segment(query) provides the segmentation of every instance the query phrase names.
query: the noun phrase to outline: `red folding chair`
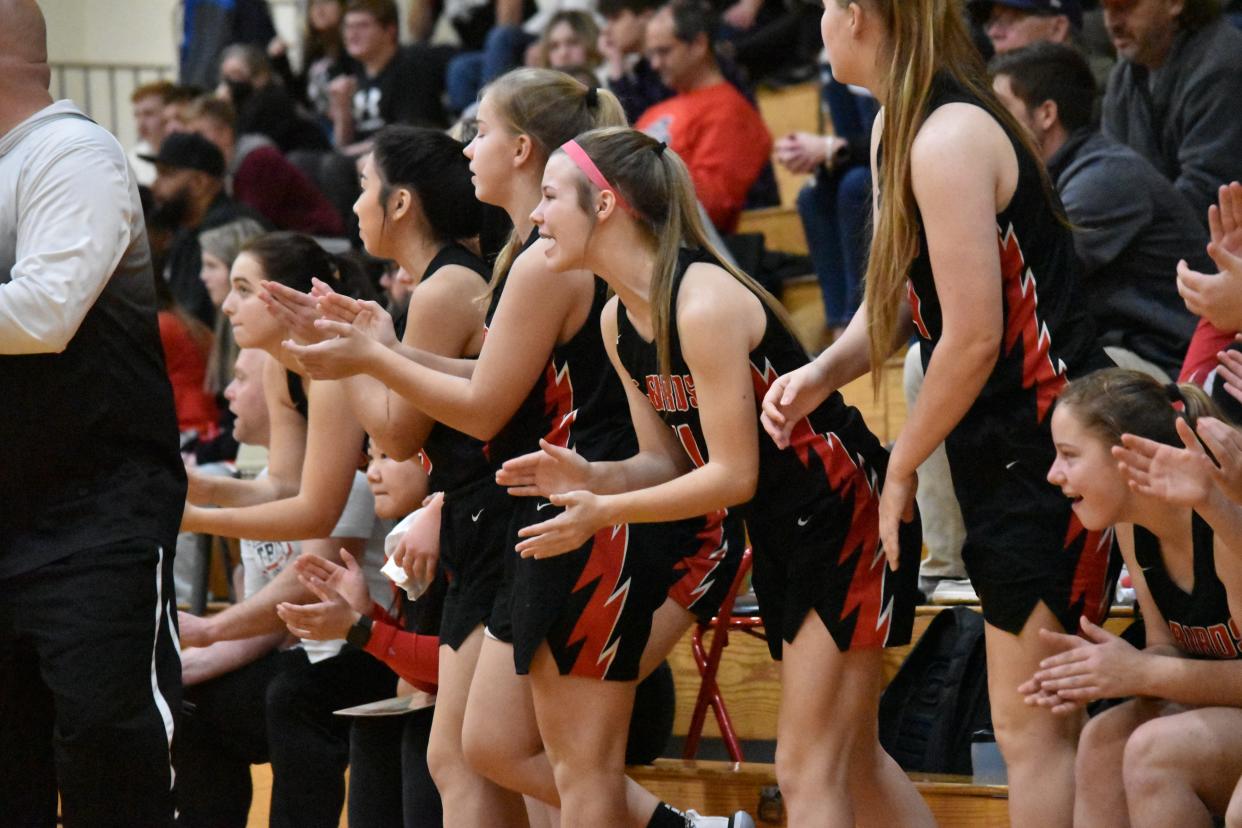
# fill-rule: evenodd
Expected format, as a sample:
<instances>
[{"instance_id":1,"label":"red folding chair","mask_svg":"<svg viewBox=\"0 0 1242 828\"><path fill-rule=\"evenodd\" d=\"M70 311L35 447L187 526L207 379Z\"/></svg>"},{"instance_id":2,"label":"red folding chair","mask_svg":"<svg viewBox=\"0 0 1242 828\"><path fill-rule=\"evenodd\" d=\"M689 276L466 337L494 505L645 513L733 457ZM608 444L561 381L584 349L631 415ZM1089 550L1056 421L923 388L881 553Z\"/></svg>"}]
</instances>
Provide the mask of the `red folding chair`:
<instances>
[{"instance_id":1,"label":"red folding chair","mask_svg":"<svg viewBox=\"0 0 1242 828\"><path fill-rule=\"evenodd\" d=\"M731 631L738 631L760 639L765 639L753 594L738 595L751 569L752 551L748 546L744 551L737 573L716 617L707 623L699 622L692 631L691 647L694 659L701 676L701 684L686 737L683 758L694 759L698 750L708 708L713 712L726 749L732 761L743 762L743 754L717 681L719 665ZM710 629L712 633L709 647L704 647L703 636Z\"/></svg>"}]
</instances>

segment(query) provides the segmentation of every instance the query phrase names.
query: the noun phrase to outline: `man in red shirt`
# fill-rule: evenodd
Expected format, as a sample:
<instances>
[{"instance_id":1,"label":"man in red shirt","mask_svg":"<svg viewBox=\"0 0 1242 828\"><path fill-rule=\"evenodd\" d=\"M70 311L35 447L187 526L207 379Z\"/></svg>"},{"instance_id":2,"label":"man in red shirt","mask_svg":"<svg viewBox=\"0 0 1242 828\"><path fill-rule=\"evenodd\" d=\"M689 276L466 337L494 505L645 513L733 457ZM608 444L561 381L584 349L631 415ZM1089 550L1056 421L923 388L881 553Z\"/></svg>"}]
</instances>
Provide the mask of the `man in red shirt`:
<instances>
[{"instance_id":1,"label":"man in red shirt","mask_svg":"<svg viewBox=\"0 0 1242 828\"><path fill-rule=\"evenodd\" d=\"M687 164L699 198L715 226L723 233L733 233L747 194L770 157L772 139L757 110L722 76L711 44L715 21L710 5L702 0L675 0L655 13L646 28L646 53L649 62L676 95L645 110L635 127L667 143Z\"/></svg>"}]
</instances>

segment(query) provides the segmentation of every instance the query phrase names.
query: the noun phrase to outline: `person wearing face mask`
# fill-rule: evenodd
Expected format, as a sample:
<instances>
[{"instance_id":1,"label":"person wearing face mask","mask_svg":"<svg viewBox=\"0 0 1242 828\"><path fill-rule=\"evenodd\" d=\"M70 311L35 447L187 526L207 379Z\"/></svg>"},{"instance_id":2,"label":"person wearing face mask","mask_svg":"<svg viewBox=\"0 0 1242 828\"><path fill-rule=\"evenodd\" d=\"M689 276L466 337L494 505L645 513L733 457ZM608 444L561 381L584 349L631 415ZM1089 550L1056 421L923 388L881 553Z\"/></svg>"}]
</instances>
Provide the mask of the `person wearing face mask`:
<instances>
[{"instance_id":1,"label":"person wearing face mask","mask_svg":"<svg viewBox=\"0 0 1242 828\"><path fill-rule=\"evenodd\" d=\"M325 132L311 119L300 112L293 96L274 71L271 61L260 47L247 44L236 44L223 50L220 66L221 81L216 94L232 104L236 114L237 134L257 133L267 136L285 153L301 150L324 151L332 148Z\"/></svg>"},{"instance_id":2,"label":"person wearing face mask","mask_svg":"<svg viewBox=\"0 0 1242 828\"><path fill-rule=\"evenodd\" d=\"M151 187L157 209L165 220L178 228L169 247L163 276L168 283L174 298L183 308L209 326L215 322L216 310L199 275L202 261L198 233L243 217L249 217L266 226L266 221L248 209L235 203L224 191L224 160L220 150L204 137L194 133L175 133L165 138L157 155L143 157L156 165L157 175Z\"/></svg>"}]
</instances>

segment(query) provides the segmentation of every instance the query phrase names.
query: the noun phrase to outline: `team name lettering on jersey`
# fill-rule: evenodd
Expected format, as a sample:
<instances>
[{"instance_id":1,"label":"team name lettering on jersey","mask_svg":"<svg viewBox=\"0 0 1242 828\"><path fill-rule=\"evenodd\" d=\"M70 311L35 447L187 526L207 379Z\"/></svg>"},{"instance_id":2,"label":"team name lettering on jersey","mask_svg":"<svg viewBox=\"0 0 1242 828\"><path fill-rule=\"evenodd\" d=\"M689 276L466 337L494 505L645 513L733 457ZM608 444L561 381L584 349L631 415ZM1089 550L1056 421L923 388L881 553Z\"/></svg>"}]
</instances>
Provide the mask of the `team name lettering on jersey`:
<instances>
[{"instance_id":1,"label":"team name lettering on jersey","mask_svg":"<svg viewBox=\"0 0 1242 828\"><path fill-rule=\"evenodd\" d=\"M693 377L689 374L666 377L655 374L650 374L645 377L646 388L639 388L645 392L656 411L677 411L682 412L698 408Z\"/></svg>"},{"instance_id":2,"label":"team name lettering on jersey","mask_svg":"<svg viewBox=\"0 0 1242 828\"><path fill-rule=\"evenodd\" d=\"M1177 648L1189 653L1212 658L1224 659L1239 658L1242 635L1234 620L1230 619L1227 624L1219 623L1209 627L1186 625L1172 621L1167 623Z\"/></svg>"}]
</instances>

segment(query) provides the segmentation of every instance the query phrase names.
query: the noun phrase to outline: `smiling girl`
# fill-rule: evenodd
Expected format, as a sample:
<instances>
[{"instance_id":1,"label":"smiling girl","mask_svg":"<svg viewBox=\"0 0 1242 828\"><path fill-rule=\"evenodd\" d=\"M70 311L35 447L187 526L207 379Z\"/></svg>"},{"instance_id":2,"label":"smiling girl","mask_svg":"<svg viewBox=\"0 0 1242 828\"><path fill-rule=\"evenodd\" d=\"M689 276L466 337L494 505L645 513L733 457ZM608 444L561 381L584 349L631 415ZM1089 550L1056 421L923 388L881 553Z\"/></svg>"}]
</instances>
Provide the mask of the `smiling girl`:
<instances>
[{"instance_id":1,"label":"smiling girl","mask_svg":"<svg viewBox=\"0 0 1242 828\"><path fill-rule=\"evenodd\" d=\"M866 87L884 105L873 127L874 227L863 305L841 337L811 364L775 381L765 400L765 424L781 446L790 439L790 426L832 392L870 370L877 389L884 362L917 332L926 380L892 451L889 475L880 496L880 533L887 546L914 498L917 468L943 441L967 532L962 559L983 606L992 719L1008 770L1010 816L1016 828L1069 826L1072 816L1074 753L1079 720L1028 707L1014 690L1049 652L1037 631L1075 629L1083 612L1097 620L1107 610L1108 537L1081 529L1063 497L1043 478L1054 454L1047 426L1052 403L1069 380L1108 364L1077 294L1079 268L1065 214L1026 132L995 98L957 3L944 0L825 0L821 31L836 79Z\"/></svg>"},{"instance_id":2,"label":"smiling girl","mask_svg":"<svg viewBox=\"0 0 1242 828\"><path fill-rule=\"evenodd\" d=\"M754 550L754 583L772 654L782 662L777 772L791 825L930 825L932 817L905 775L879 746L876 725L883 647L909 642L919 541L917 522L904 524L899 548L881 549L877 532L877 488L884 478L887 455L855 411L834 394L795 426L793 446L783 449L760 437L758 400L779 372L795 369L807 359L777 301L748 277L726 264L705 239L686 167L664 144L631 129L594 130L563 146L550 160L544 177L543 198L532 217L549 240L548 265L558 270L588 267L617 291L600 318L604 342L625 390L640 450L622 462L600 463L551 446L506 465L503 478L519 494L543 494L566 509L562 514L521 531L523 556L553 559L603 527L674 520L735 505L746 520Z\"/></svg>"},{"instance_id":3,"label":"smiling girl","mask_svg":"<svg viewBox=\"0 0 1242 828\"><path fill-rule=\"evenodd\" d=\"M1213 814L1223 816L1242 768L1242 635L1235 619L1242 617L1242 559L1213 527L1222 512L1211 503L1212 482L1204 480L1194 493L1163 499L1132 485L1114 457L1140 464L1133 453L1121 447L1138 439L1167 446L1197 443L1193 431L1199 418L1218 413L1203 391L1195 385L1164 385L1136 371L1109 368L1070 383L1060 397L1050 423L1057 456L1047 476L1070 500L1075 514L1089 531L1115 526L1121 551L1133 579L1146 630L1146 647L1140 650L1084 619L1083 638L1044 631L1041 637L1062 652L1044 660L1024 689L1030 704L1046 707L1061 715L1078 715L1083 705L1101 698L1135 697L1094 717L1084 730L1077 750L1075 824L1095 826L1211 826Z\"/></svg>"},{"instance_id":4,"label":"smiling girl","mask_svg":"<svg viewBox=\"0 0 1242 828\"><path fill-rule=\"evenodd\" d=\"M676 620L648 647L652 616L671 590L695 602L716 582L727 586L743 542L736 533L730 538L719 517L652 532L620 527L583 540L574 554L550 563L514 560L511 533L504 549L508 588L491 614L472 681L463 734L466 755L477 768L505 787L563 808L563 824L685 825L685 819L624 777L626 728L638 676L656 666L693 619L680 605L669 610ZM489 87L480 103L477 136L466 149L478 199L507 210L515 230L497 263L484 343L476 364L467 370L432 359L419 350L386 348L355 325L320 321L319 325L339 338L294 351L312 373L328 377L366 372L436 420L488 441L488 455L494 465L537 448L539 439L574 448L593 459L619 459L633 452L633 435L625 414L623 392L609 370L596 319L607 296L606 286L586 270L555 272L548 266L555 246L539 239L529 215L540 198L540 181L549 152L591 126L624 123L620 105L610 93L586 87L557 71L526 69L506 74ZM512 531L555 513L547 501L519 501ZM697 576L700 582L680 593L675 586ZM502 815L470 824L502 825ZM497 711L505 711L504 726L497 726Z\"/></svg>"}]
</instances>

